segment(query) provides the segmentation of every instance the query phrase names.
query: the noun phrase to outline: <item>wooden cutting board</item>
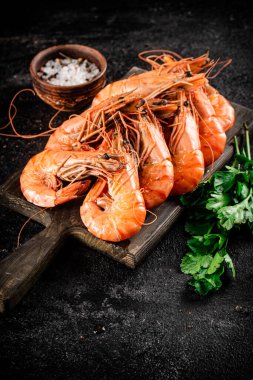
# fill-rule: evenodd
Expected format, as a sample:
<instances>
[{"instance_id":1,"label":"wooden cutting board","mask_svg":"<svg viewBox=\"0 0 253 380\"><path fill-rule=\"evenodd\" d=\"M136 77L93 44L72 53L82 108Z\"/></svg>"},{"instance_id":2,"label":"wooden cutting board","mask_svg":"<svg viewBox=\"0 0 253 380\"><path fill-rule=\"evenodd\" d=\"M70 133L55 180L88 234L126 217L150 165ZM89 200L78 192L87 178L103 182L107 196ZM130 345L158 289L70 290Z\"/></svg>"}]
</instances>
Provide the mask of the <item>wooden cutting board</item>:
<instances>
[{"instance_id":1,"label":"wooden cutting board","mask_svg":"<svg viewBox=\"0 0 253 380\"><path fill-rule=\"evenodd\" d=\"M43 271L59 249L64 243L66 238L72 237L76 238L86 245L114 259L131 268L135 268L138 263L150 253L181 214L183 210L177 199L170 198L152 211L157 215L157 220L152 224L144 225L140 232L128 240L118 243L112 243L100 240L88 232L81 222L79 210L83 199L79 199L35 215L41 209L27 202L22 195L19 182L20 172L12 175L6 183L0 187L0 204L26 216L44 225L45 229L17 249L0 262L0 312L3 312L18 303ZM222 156L214 163L213 167L207 169L209 174L223 167L231 158L233 154L233 136L241 134L243 122L248 122L251 133L253 129L253 110L232 103L236 112L236 121L234 126L227 134L228 140L226 148ZM133 67L126 76L141 72L139 68ZM148 215L146 220L147 224L154 216Z\"/></svg>"}]
</instances>

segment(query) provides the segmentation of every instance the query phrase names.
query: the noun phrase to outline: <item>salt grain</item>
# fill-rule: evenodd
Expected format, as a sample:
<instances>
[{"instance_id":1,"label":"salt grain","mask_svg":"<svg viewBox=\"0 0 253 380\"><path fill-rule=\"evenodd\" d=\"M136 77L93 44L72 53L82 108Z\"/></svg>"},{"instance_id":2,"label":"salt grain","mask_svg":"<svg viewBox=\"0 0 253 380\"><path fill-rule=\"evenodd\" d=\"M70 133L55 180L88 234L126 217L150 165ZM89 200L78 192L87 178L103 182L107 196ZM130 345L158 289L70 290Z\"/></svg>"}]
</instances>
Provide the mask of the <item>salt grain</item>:
<instances>
[{"instance_id":1,"label":"salt grain","mask_svg":"<svg viewBox=\"0 0 253 380\"><path fill-rule=\"evenodd\" d=\"M38 73L38 75L41 79L45 80L49 83L56 85L63 86L68 86L79 85L90 81L101 72L95 64L90 62L86 59L79 58L77 59L66 57L64 58L58 58L49 61L42 67Z\"/></svg>"}]
</instances>

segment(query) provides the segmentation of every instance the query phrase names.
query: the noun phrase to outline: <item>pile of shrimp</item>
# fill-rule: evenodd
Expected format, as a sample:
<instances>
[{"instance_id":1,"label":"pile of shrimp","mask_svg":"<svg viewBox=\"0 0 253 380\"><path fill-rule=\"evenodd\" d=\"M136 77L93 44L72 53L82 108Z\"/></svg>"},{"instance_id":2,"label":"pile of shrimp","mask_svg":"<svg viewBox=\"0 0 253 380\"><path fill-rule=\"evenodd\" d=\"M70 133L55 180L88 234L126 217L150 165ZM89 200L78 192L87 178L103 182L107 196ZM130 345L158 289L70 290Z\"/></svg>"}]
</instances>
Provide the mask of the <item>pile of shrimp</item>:
<instances>
[{"instance_id":1,"label":"pile of shrimp","mask_svg":"<svg viewBox=\"0 0 253 380\"><path fill-rule=\"evenodd\" d=\"M203 177L205 167L214 163L224 151L226 140L226 131L231 128L234 122L234 109L226 99L208 83L231 61L212 61L207 54L194 58L183 58L170 51L155 51L138 54L140 58L150 65L150 70L110 84L103 89L96 95L90 108L79 115L73 115L61 125L51 134L43 151L32 158L23 170L20 180L22 193L28 201L42 207L53 207L86 194L80 210L81 219L89 231L98 238L109 241L116 242L129 238L140 231L145 222L146 212L164 202L169 197L193 191Z\"/></svg>"}]
</instances>

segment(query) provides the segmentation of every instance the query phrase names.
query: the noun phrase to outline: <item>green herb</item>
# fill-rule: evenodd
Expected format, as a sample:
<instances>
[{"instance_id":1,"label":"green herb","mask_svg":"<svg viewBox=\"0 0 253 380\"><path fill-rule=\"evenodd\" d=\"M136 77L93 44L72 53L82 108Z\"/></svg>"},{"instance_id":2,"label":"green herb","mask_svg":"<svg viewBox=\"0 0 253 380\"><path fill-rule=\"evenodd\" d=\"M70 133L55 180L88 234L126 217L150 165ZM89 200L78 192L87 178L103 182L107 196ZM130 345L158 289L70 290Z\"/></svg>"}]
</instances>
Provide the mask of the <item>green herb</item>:
<instances>
[{"instance_id":1,"label":"green herb","mask_svg":"<svg viewBox=\"0 0 253 380\"><path fill-rule=\"evenodd\" d=\"M189 194L183 195L180 199L183 206L185 206L188 212L188 216L185 228L186 232L191 235L187 242L189 250L182 259L181 264L181 269L183 273L191 276L189 283L200 295L205 295L211 291L217 290L222 286L222 282L221 278L224 272L226 266L230 271L234 279L235 277L235 270L232 259L227 251L227 246L230 234L233 229L239 228L243 224L247 225L253 233L253 161L251 158L249 134L248 128L245 124L245 146L240 153L237 139L235 136L235 160L232 166L226 166L224 170L215 172L207 181L201 183L195 191Z\"/></svg>"}]
</instances>

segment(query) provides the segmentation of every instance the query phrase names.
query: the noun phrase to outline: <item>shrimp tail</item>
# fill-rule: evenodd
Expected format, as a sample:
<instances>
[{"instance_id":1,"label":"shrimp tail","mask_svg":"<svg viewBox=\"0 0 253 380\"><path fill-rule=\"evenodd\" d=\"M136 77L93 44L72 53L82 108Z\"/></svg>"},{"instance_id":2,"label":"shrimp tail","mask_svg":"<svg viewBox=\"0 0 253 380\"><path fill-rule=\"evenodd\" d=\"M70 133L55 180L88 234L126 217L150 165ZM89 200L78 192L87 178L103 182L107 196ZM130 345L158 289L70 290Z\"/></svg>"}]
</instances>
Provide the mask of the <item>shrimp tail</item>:
<instances>
[{"instance_id":1,"label":"shrimp tail","mask_svg":"<svg viewBox=\"0 0 253 380\"><path fill-rule=\"evenodd\" d=\"M79 197L83 195L88 189L92 181L88 180L84 180L84 181L72 183L63 188L62 188L55 193L55 205L58 205L69 201Z\"/></svg>"}]
</instances>

